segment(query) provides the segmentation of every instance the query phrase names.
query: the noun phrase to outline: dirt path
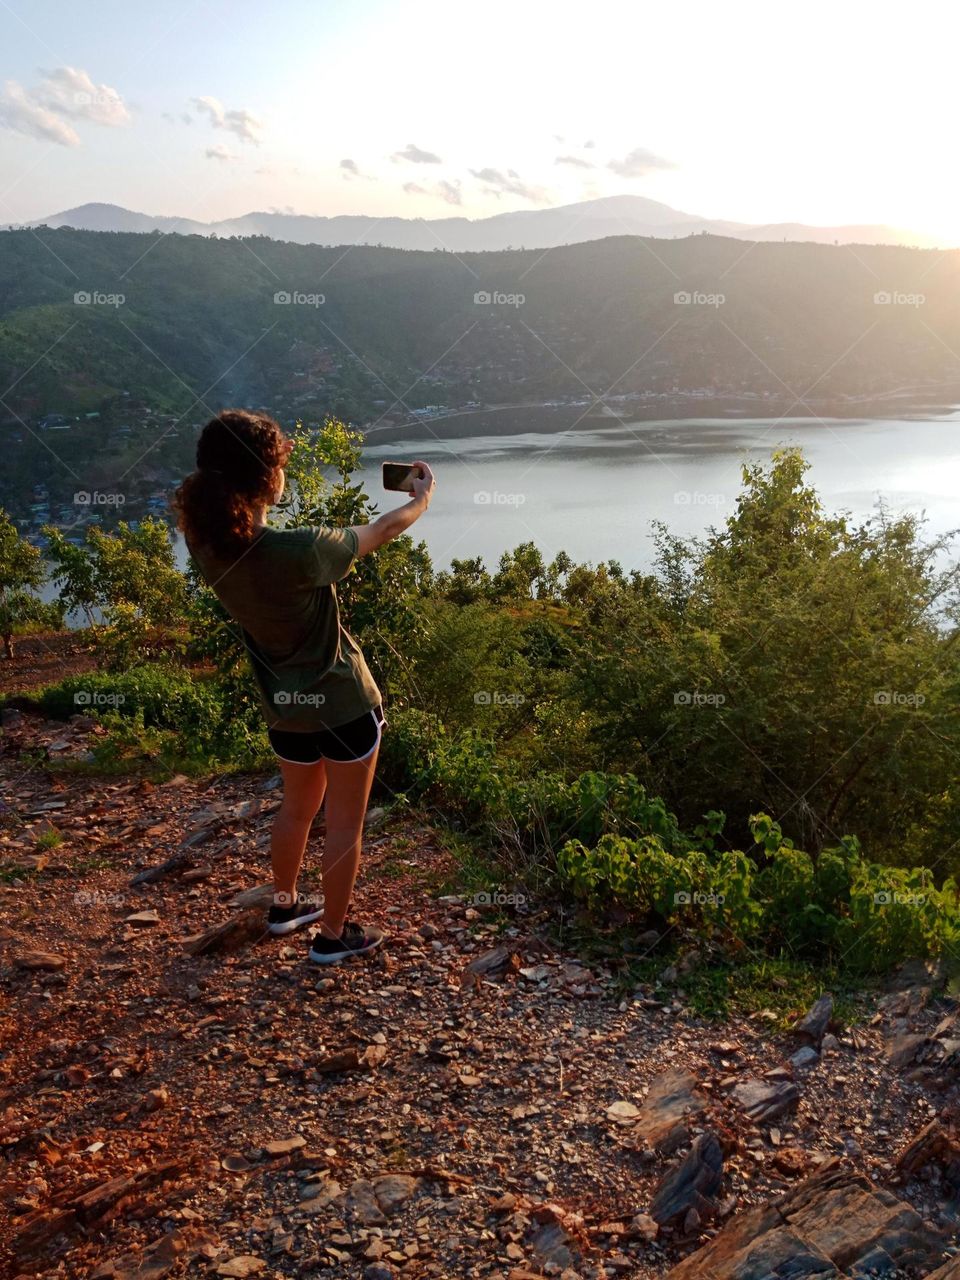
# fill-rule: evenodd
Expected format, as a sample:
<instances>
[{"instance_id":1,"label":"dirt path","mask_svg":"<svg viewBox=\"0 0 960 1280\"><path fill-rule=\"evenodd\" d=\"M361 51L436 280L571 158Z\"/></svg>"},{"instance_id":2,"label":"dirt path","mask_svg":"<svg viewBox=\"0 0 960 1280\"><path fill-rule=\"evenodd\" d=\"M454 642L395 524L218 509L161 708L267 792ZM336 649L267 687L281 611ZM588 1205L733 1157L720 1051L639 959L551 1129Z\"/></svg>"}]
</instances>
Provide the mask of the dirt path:
<instances>
[{"instance_id":1,"label":"dirt path","mask_svg":"<svg viewBox=\"0 0 960 1280\"><path fill-rule=\"evenodd\" d=\"M266 881L269 818L278 801L277 779L266 776L153 784L51 773L42 756L83 754L89 722L67 727L9 715L0 748L0 993L0 1143L2 1275L80 1277L244 1276L390 1277L663 1276L748 1207L781 1193L832 1156L889 1187L952 1238L953 1188L929 1167L912 1180L894 1173L895 1154L935 1115L951 1118L958 1094L953 1079L912 1079L888 1060L889 1019L827 1041L814 1067L783 1069L798 1043L773 1037L764 1017L709 1024L692 1017L676 985L633 991L557 948L533 913L499 921L448 890L457 873L440 835L413 819L390 820L369 830L355 915L385 925L391 941L376 958L326 970L308 964L309 931L280 941L263 937L255 911L235 950L190 955L190 939L246 910L229 902ZM649 1215L659 1183L707 1127L723 1147L722 1183L709 1196L713 1209L656 1225ZM667 1125L674 1138L650 1136L647 1090L664 1072L692 1073L694 1116ZM797 1081L800 1100L766 1122L750 1123L734 1098L735 1085L780 1067L768 1081ZM907 991L899 1029L932 1031L947 1010ZM179 853L175 873L132 887L133 876ZM64 840L46 851L37 840L53 826Z\"/></svg>"}]
</instances>

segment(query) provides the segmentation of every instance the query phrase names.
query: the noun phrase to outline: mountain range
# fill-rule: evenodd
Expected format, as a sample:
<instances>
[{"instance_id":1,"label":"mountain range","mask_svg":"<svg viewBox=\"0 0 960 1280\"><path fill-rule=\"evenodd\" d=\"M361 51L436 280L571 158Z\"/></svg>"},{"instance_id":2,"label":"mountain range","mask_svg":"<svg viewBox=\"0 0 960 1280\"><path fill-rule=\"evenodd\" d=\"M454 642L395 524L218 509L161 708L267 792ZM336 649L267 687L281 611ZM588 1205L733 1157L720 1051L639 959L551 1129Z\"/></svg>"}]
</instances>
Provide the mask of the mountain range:
<instances>
[{"instance_id":1,"label":"mountain range","mask_svg":"<svg viewBox=\"0 0 960 1280\"><path fill-rule=\"evenodd\" d=\"M626 235L671 239L704 233L752 241L800 241L827 244L891 244L936 247L936 242L928 236L884 225L809 226L797 222L757 225L689 214L643 196L619 195L539 210L515 210L476 220L460 216L432 219L354 215L314 216L262 210L215 222L146 214L105 203L89 203L25 224L31 227L69 227L80 230L218 236L264 236L289 243L326 245L379 245L392 248L423 250L445 249L454 252L500 251L514 248L539 249Z\"/></svg>"}]
</instances>

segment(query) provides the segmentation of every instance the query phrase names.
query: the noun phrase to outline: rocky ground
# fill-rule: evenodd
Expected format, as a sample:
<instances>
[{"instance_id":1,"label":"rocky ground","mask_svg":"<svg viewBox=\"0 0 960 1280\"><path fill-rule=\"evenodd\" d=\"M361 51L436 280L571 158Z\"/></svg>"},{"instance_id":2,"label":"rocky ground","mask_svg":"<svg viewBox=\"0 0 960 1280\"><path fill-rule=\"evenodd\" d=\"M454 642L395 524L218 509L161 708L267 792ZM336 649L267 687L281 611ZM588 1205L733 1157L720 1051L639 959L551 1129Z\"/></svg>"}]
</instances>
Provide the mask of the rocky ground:
<instances>
[{"instance_id":1,"label":"rocky ground","mask_svg":"<svg viewBox=\"0 0 960 1280\"><path fill-rule=\"evenodd\" d=\"M267 837L280 779L266 776L148 781L91 778L61 765L84 758L99 727L83 716L66 725L8 709L0 743L0 1146L2 1275L157 1280L166 1276L386 1278L391 1277L661 1277L750 1280L833 1276L960 1277L960 1261L951 1261L960 1226L960 1147L955 1141L960 1053L957 1007L920 966L909 966L854 1026L838 1026L825 999L788 1035L775 1031L773 1014L709 1023L694 1017L677 982L625 991L620 978L565 952L534 909L505 919L457 892L457 869L439 833L413 818L374 812L354 914L386 926L391 940L375 958L325 970L306 961L310 931L277 941L263 934ZM313 871L301 888L320 889Z\"/></svg>"}]
</instances>

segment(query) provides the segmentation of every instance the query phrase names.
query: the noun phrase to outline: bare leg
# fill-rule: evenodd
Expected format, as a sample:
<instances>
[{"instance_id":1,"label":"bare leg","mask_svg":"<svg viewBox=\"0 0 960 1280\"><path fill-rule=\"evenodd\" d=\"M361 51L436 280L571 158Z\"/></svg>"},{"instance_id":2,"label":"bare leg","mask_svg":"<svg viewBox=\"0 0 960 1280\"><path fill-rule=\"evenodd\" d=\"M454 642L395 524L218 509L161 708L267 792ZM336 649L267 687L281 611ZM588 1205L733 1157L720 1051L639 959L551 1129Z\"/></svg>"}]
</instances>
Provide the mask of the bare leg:
<instances>
[{"instance_id":1,"label":"bare leg","mask_svg":"<svg viewBox=\"0 0 960 1280\"><path fill-rule=\"evenodd\" d=\"M363 823L380 745L366 759L347 763L326 760L329 784L326 801L326 835L322 866L324 894L324 912L320 927L325 936L336 939L341 936L359 865Z\"/></svg>"},{"instance_id":2,"label":"bare leg","mask_svg":"<svg viewBox=\"0 0 960 1280\"><path fill-rule=\"evenodd\" d=\"M283 784L283 800L273 822L271 837L271 854L276 901L290 905L295 901L297 881L312 821L323 801L327 781L326 762L322 760L316 764L308 765L280 761Z\"/></svg>"}]
</instances>

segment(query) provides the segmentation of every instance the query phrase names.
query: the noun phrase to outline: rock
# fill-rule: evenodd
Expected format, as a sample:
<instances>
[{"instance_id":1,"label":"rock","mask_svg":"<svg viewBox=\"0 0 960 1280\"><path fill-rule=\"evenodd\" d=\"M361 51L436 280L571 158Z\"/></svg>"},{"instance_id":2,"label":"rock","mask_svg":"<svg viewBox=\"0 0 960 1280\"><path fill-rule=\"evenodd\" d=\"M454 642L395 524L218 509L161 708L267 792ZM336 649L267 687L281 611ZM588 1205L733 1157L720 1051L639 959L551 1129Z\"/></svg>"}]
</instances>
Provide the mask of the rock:
<instances>
[{"instance_id":1,"label":"rock","mask_svg":"<svg viewBox=\"0 0 960 1280\"><path fill-rule=\"evenodd\" d=\"M65 957L52 953L37 951L23 952L15 958L14 963L17 968L32 971L43 971L54 972L61 971L66 965Z\"/></svg>"},{"instance_id":2,"label":"rock","mask_svg":"<svg viewBox=\"0 0 960 1280\"><path fill-rule=\"evenodd\" d=\"M288 1154L306 1145L306 1139L300 1135L294 1135L288 1138L275 1140L265 1143L263 1148L268 1156L277 1157Z\"/></svg>"},{"instance_id":3,"label":"rock","mask_svg":"<svg viewBox=\"0 0 960 1280\"><path fill-rule=\"evenodd\" d=\"M928 1275L926 1280L960 1280L960 1254L949 1259L944 1265Z\"/></svg>"},{"instance_id":4,"label":"rock","mask_svg":"<svg viewBox=\"0 0 960 1280\"><path fill-rule=\"evenodd\" d=\"M650 1210L650 1216L661 1226L674 1223L678 1220L685 1218L690 1209L696 1209L701 1218L711 1218L716 1210L714 1197L721 1184L723 1161L720 1145L715 1135L708 1131L697 1138L687 1156L670 1170L658 1186Z\"/></svg>"},{"instance_id":5,"label":"rock","mask_svg":"<svg viewBox=\"0 0 960 1280\"><path fill-rule=\"evenodd\" d=\"M368 1226L381 1226L386 1224L387 1220L377 1199L373 1183L363 1178L352 1183L342 1198L343 1212Z\"/></svg>"},{"instance_id":6,"label":"rock","mask_svg":"<svg viewBox=\"0 0 960 1280\"><path fill-rule=\"evenodd\" d=\"M810 1163L810 1158L804 1150L794 1147L784 1147L777 1150L772 1157L772 1163L775 1168L786 1177L798 1177L807 1171Z\"/></svg>"},{"instance_id":7,"label":"rock","mask_svg":"<svg viewBox=\"0 0 960 1280\"><path fill-rule=\"evenodd\" d=\"M381 1262L375 1262L366 1266L363 1272L363 1280L395 1280L396 1274L395 1270L388 1265Z\"/></svg>"},{"instance_id":8,"label":"rock","mask_svg":"<svg viewBox=\"0 0 960 1280\"><path fill-rule=\"evenodd\" d=\"M642 1149L652 1149L667 1157L689 1143L689 1130L685 1120L702 1112L706 1104L704 1098L695 1090L696 1079L692 1074L679 1071L669 1071L656 1078L652 1083L632 1132L635 1145Z\"/></svg>"},{"instance_id":9,"label":"rock","mask_svg":"<svg viewBox=\"0 0 960 1280\"><path fill-rule=\"evenodd\" d=\"M631 1102L624 1100L617 1100L607 1108L606 1115L611 1119L620 1124L631 1124L640 1114L640 1110Z\"/></svg>"},{"instance_id":10,"label":"rock","mask_svg":"<svg viewBox=\"0 0 960 1280\"><path fill-rule=\"evenodd\" d=\"M237 1173L245 1172L253 1167L249 1161L243 1156L239 1154L232 1153L225 1156L221 1159L221 1167L228 1172Z\"/></svg>"},{"instance_id":11,"label":"rock","mask_svg":"<svg viewBox=\"0 0 960 1280\"><path fill-rule=\"evenodd\" d=\"M790 1057L790 1062L793 1068L799 1070L804 1070L812 1067L819 1062L819 1055L816 1049L809 1045L806 1045Z\"/></svg>"},{"instance_id":12,"label":"rock","mask_svg":"<svg viewBox=\"0 0 960 1280\"><path fill-rule=\"evenodd\" d=\"M925 1035L904 1034L896 1036L889 1042L887 1049L887 1058L891 1066L896 1069L903 1069L915 1061L923 1049L930 1044L930 1039Z\"/></svg>"},{"instance_id":13,"label":"rock","mask_svg":"<svg viewBox=\"0 0 960 1280\"><path fill-rule=\"evenodd\" d=\"M912 1177L929 1165L934 1164L942 1168L948 1181L955 1187L960 1185L960 1146L952 1135L947 1132L939 1121L935 1119L918 1132L896 1159L896 1167L904 1175Z\"/></svg>"},{"instance_id":14,"label":"rock","mask_svg":"<svg viewBox=\"0 0 960 1280\"><path fill-rule=\"evenodd\" d=\"M369 1044L361 1054L355 1047L321 1057L310 1064L314 1071L324 1074L336 1074L351 1071L370 1071L381 1065L387 1055L387 1046L376 1044Z\"/></svg>"},{"instance_id":15,"label":"rock","mask_svg":"<svg viewBox=\"0 0 960 1280\"><path fill-rule=\"evenodd\" d=\"M945 974L942 962L930 962L919 959L905 961L897 971L888 984L887 990L893 993L923 989L929 991L944 984Z\"/></svg>"},{"instance_id":16,"label":"rock","mask_svg":"<svg viewBox=\"0 0 960 1280\"><path fill-rule=\"evenodd\" d=\"M333 1179L325 1179L318 1187L311 1187L317 1193L311 1198L300 1203L299 1208L300 1212L312 1215L326 1210L335 1200L339 1200L343 1194L341 1185Z\"/></svg>"},{"instance_id":17,"label":"rock","mask_svg":"<svg viewBox=\"0 0 960 1280\"><path fill-rule=\"evenodd\" d=\"M169 1091L163 1086L150 1090L145 1096L143 1104L144 1108L147 1112L154 1112L168 1105L170 1098Z\"/></svg>"},{"instance_id":18,"label":"rock","mask_svg":"<svg viewBox=\"0 0 960 1280\"><path fill-rule=\"evenodd\" d=\"M910 1206L886 1191L876 1188L867 1177L842 1168L837 1160L829 1160L820 1170L778 1199L735 1216L710 1242L669 1271L669 1280L758 1280L769 1277L788 1277L792 1280L826 1280L831 1277L879 1275L924 1268L939 1258L941 1242Z\"/></svg>"},{"instance_id":19,"label":"rock","mask_svg":"<svg viewBox=\"0 0 960 1280\"><path fill-rule=\"evenodd\" d=\"M835 1052L841 1048L840 1041L833 1035L829 1033L823 1036L821 1047L824 1052Z\"/></svg>"},{"instance_id":20,"label":"rock","mask_svg":"<svg viewBox=\"0 0 960 1280\"><path fill-rule=\"evenodd\" d=\"M193 1225L168 1232L140 1251L118 1259L109 1259L97 1266L92 1273L91 1280L163 1280L178 1263L181 1267L202 1256L207 1259L214 1257L219 1250L219 1244L215 1233L209 1229Z\"/></svg>"},{"instance_id":21,"label":"rock","mask_svg":"<svg viewBox=\"0 0 960 1280\"><path fill-rule=\"evenodd\" d=\"M811 1047L819 1051L824 1035L833 1016L834 1001L832 995L828 993L819 998L804 1017L793 1028L793 1034L801 1038Z\"/></svg>"},{"instance_id":22,"label":"rock","mask_svg":"<svg viewBox=\"0 0 960 1280\"><path fill-rule=\"evenodd\" d=\"M568 1246L570 1238L560 1222L552 1221L540 1226L530 1238L530 1246L543 1262L561 1268L572 1266L574 1262L573 1254Z\"/></svg>"},{"instance_id":23,"label":"rock","mask_svg":"<svg viewBox=\"0 0 960 1280\"><path fill-rule=\"evenodd\" d=\"M267 1265L265 1260L253 1255L238 1255L216 1267L216 1274L225 1277L229 1277L238 1280L254 1275L265 1269Z\"/></svg>"},{"instance_id":24,"label":"rock","mask_svg":"<svg viewBox=\"0 0 960 1280\"><path fill-rule=\"evenodd\" d=\"M461 976L461 989L478 985L482 978L500 977L509 971L517 971L520 967L520 962L514 951L508 946L499 946L481 954L473 959L465 966Z\"/></svg>"},{"instance_id":25,"label":"rock","mask_svg":"<svg viewBox=\"0 0 960 1280\"><path fill-rule=\"evenodd\" d=\"M275 891L273 882L267 884L259 885L240 892L231 897L228 901L228 906L244 908L260 907L265 909L272 905Z\"/></svg>"},{"instance_id":26,"label":"rock","mask_svg":"<svg viewBox=\"0 0 960 1280\"><path fill-rule=\"evenodd\" d=\"M414 1177L407 1175L394 1174L381 1176L374 1179L373 1184L374 1192L377 1202L383 1213L389 1215L414 1194L418 1185L418 1180Z\"/></svg>"},{"instance_id":27,"label":"rock","mask_svg":"<svg viewBox=\"0 0 960 1280\"><path fill-rule=\"evenodd\" d=\"M656 1239L659 1232L659 1224L648 1214L642 1213L634 1216L629 1225L629 1233L634 1236L650 1242Z\"/></svg>"},{"instance_id":28,"label":"rock","mask_svg":"<svg viewBox=\"0 0 960 1280\"><path fill-rule=\"evenodd\" d=\"M420 937L426 941L430 941L438 937L440 930L435 926L429 922L425 922L418 928L417 932Z\"/></svg>"},{"instance_id":29,"label":"rock","mask_svg":"<svg viewBox=\"0 0 960 1280\"><path fill-rule=\"evenodd\" d=\"M749 1118L758 1123L771 1121L793 1107L799 1099L800 1093L798 1086L791 1081L772 1081L748 1080L740 1083L733 1089L733 1097L742 1106Z\"/></svg>"},{"instance_id":30,"label":"rock","mask_svg":"<svg viewBox=\"0 0 960 1280\"><path fill-rule=\"evenodd\" d=\"M140 912L132 913L123 920L124 925L140 927L149 927L160 923L160 917L154 910L145 910Z\"/></svg>"},{"instance_id":31,"label":"rock","mask_svg":"<svg viewBox=\"0 0 960 1280\"><path fill-rule=\"evenodd\" d=\"M250 908L224 922L209 929L184 944L184 948L187 954L196 956L214 953L229 952L239 949L260 938L266 932L263 912L258 908Z\"/></svg>"}]
</instances>

